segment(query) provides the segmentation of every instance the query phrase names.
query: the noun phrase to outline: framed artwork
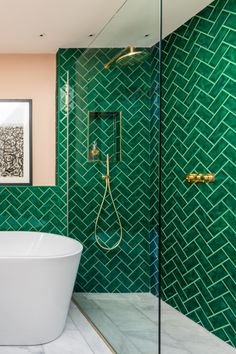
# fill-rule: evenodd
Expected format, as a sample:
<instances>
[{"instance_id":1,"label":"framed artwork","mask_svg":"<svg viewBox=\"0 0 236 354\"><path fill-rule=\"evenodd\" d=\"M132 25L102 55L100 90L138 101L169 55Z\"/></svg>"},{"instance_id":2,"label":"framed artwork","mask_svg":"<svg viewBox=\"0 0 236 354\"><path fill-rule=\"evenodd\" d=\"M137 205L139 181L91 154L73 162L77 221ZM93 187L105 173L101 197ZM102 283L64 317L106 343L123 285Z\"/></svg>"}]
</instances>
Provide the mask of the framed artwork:
<instances>
[{"instance_id":1,"label":"framed artwork","mask_svg":"<svg viewBox=\"0 0 236 354\"><path fill-rule=\"evenodd\" d=\"M0 99L0 185L32 185L32 100L28 99Z\"/></svg>"}]
</instances>

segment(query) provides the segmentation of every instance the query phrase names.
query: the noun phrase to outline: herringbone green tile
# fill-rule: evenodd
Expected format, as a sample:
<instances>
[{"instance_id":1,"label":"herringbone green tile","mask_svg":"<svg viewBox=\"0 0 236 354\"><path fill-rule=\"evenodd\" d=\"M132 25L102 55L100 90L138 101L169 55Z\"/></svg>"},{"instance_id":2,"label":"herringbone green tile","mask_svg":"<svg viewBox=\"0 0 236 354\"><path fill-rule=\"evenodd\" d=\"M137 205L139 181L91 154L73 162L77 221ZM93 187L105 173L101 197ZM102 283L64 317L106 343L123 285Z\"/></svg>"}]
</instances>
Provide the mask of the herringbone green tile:
<instances>
[{"instance_id":1,"label":"herringbone green tile","mask_svg":"<svg viewBox=\"0 0 236 354\"><path fill-rule=\"evenodd\" d=\"M58 187L12 187L0 187L0 196L2 201L1 206L1 214L0 218L1 226L1 230L13 231L36 231L60 234L66 234L66 204L65 189Z\"/></svg>"},{"instance_id":2,"label":"herringbone green tile","mask_svg":"<svg viewBox=\"0 0 236 354\"><path fill-rule=\"evenodd\" d=\"M162 214L163 218L162 243L162 287L163 299L232 345L236 347L236 322L235 318L236 298L235 256L236 252L236 186L235 182L236 170L236 112L235 107L236 53L235 49L236 35L235 28L236 2L232 0L217 0L163 41L163 105L162 188ZM189 184L184 181L185 174L191 172L216 172L216 182L212 184Z\"/></svg>"}]
</instances>

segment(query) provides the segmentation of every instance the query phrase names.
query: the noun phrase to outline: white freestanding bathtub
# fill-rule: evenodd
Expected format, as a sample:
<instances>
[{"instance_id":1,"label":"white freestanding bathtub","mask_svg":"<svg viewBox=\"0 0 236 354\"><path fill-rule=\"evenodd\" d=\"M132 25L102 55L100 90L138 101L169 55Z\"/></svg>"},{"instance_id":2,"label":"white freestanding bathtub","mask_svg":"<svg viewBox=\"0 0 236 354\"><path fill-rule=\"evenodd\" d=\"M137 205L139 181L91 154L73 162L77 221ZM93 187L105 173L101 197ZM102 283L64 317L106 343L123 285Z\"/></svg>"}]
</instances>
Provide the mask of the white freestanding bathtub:
<instances>
[{"instance_id":1,"label":"white freestanding bathtub","mask_svg":"<svg viewBox=\"0 0 236 354\"><path fill-rule=\"evenodd\" d=\"M0 232L0 345L33 345L45 343L53 340L59 336L63 331L68 311L76 275L78 268L82 251L82 245L77 241L67 237L51 234L32 232Z\"/></svg>"}]
</instances>

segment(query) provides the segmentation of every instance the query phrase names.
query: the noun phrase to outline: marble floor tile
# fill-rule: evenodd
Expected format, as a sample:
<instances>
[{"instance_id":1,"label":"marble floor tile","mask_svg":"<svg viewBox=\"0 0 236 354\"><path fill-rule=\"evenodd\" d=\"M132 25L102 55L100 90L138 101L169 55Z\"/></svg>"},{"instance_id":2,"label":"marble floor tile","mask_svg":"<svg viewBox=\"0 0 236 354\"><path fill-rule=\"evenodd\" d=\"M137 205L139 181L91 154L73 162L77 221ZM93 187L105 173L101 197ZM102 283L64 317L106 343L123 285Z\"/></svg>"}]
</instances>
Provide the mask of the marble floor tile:
<instances>
[{"instance_id":1,"label":"marble floor tile","mask_svg":"<svg viewBox=\"0 0 236 354\"><path fill-rule=\"evenodd\" d=\"M156 314L158 309L157 302L157 298L149 294L101 294L101 302L99 299L99 294L89 294L88 299L86 294L76 296L78 303L80 300L86 310L86 314L94 323L115 349L118 354L158 354L157 349L157 331L158 329L156 320L153 316L152 311ZM162 321L161 354L236 354L236 350L222 341L218 338L174 309L163 301L161 305L162 315ZM54 341L43 345L35 346L0 346L0 354L108 354L112 353L108 347L85 317L80 311L76 305L72 302L70 308L64 332L61 336Z\"/></svg>"},{"instance_id":2,"label":"marble floor tile","mask_svg":"<svg viewBox=\"0 0 236 354\"><path fill-rule=\"evenodd\" d=\"M111 299L109 302L104 301L100 302L99 301L99 305L102 310L113 322L119 326L122 326L126 324L124 323L130 322L134 323L137 322L139 323L152 322L147 319L145 315L144 315L132 305L125 303L126 304L120 303L116 303L116 305L115 306ZM98 304L98 302L96 299L96 303Z\"/></svg>"},{"instance_id":3,"label":"marble floor tile","mask_svg":"<svg viewBox=\"0 0 236 354\"><path fill-rule=\"evenodd\" d=\"M135 344L139 349L141 353L146 354L157 354L158 352L158 336L157 327L156 329L142 330L135 330L131 331L131 330L126 331L126 335L128 340Z\"/></svg>"},{"instance_id":4,"label":"marble floor tile","mask_svg":"<svg viewBox=\"0 0 236 354\"><path fill-rule=\"evenodd\" d=\"M44 354L44 352L42 346L0 346L0 354Z\"/></svg>"},{"instance_id":5,"label":"marble floor tile","mask_svg":"<svg viewBox=\"0 0 236 354\"><path fill-rule=\"evenodd\" d=\"M101 339L99 335L97 333L93 328L92 326L88 326L86 318L79 312L75 304L71 303L69 314L76 327L83 336L87 342L94 353L101 354L110 354L111 352L107 346Z\"/></svg>"},{"instance_id":6,"label":"marble floor tile","mask_svg":"<svg viewBox=\"0 0 236 354\"><path fill-rule=\"evenodd\" d=\"M94 329L89 322L83 315L75 305L76 304L71 303L69 313L66 322L65 329L61 336L55 340L49 343L41 345L31 346L0 346L0 354L110 354L112 353L108 347Z\"/></svg>"},{"instance_id":7,"label":"marble floor tile","mask_svg":"<svg viewBox=\"0 0 236 354\"><path fill-rule=\"evenodd\" d=\"M75 295L82 308L91 320L103 334L106 339L110 342L118 354L158 354L158 299L153 295L144 293L126 294L88 294L84 293ZM236 349L233 348L164 302L161 302L161 354L236 354Z\"/></svg>"},{"instance_id":8,"label":"marble floor tile","mask_svg":"<svg viewBox=\"0 0 236 354\"><path fill-rule=\"evenodd\" d=\"M65 328L67 330L77 330L77 328L73 320L72 321L71 313L70 311L67 317Z\"/></svg>"},{"instance_id":9,"label":"marble floor tile","mask_svg":"<svg viewBox=\"0 0 236 354\"><path fill-rule=\"evenodd\" d=\"M47 354L61 354L59 353L68 354L77 354L75 353L84 354L93 354L93 352L81 334L76 330L65 330L63 334L58 338L56 340L49 343L43 345L44 353Z\"/></svg>"},{"instance_id":10,"label":"marble floor tile","mask_svg":"<svg viewBox=\"0 0 236 354\"><path fill-rule=\"evenodd\" d=\"M95 303L96 298L92 299L94 298L90 296L87 296L87 293L76 293L72 295L74 296L73 297L76 302L80 304L81 308L85 309L90 308L88 309L92 308L99 309L99 306Z\"/></svg>"},{"instance_id":11,"label":"marble floor tile","mask_svg":"<svg viewBox=\"0 0 236 354\"><path fill-rule=\"evenodd\" d=\"M199 354L236 354L236 350L202 327L194 322L164 302L162 302L161 305L162 316L161 327L161 332L162 354Z\"/></svg>"},{"instance_id":12,"label":"marble floor tile","mask_svg":"<svg viewBox=\"0 0 236 354\"><path fill-rule=\"evenodd\" d=\"M149 306L149 311L152 306L152 302L156 306L156 301L154 302L152 296L140 296L140 294L111 294L83 294L73 294L76 300L92 321L118 354L137 354L141 353L152 354L157 354L157 329L156 322L152 321L145 313L139 310L138 303L142 305L143 310L145 306ZM154 314L157 307L153 307ZM146 302L149 298L150 302ZM86 303L86 297L88 300ZM148 335L150 340L148 341Z\"/></svg>"},{"instance_id":13,"label":"marble floor tile","mask_svg":"<svg viewBox=\"0 0 236 354\"><path fill-rule=\"evenodd\" d=\"M86 307L86 314L91 320L94 324L99 330L99 331L107 340L117 353L122 354L139 354L141 353L137 347L131 342L127 338L127 336L122 333L119 328L100 307L94 307L92 304L91 308ZM79 296L74 296L74 299L79 299Z\"/></svg>"}]
</instances>

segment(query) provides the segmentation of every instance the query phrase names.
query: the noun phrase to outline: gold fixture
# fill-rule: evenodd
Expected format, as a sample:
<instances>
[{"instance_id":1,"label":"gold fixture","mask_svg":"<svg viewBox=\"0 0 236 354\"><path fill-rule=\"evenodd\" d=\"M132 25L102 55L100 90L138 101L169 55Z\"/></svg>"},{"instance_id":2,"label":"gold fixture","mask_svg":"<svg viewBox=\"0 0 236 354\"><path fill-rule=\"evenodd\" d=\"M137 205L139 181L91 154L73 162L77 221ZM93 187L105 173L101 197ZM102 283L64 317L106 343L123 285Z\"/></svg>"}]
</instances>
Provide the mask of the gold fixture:
<instances>
[{"instance_id":1,"label":"gold fixture","mask_svg":"<svg viewBox=\"0 0 236 354\"><path fill-rule=\"evenodd\" d=\"M112 194L110 183L110 158L108 153L106 156L106 175L103 175L102 178L105 182L105 189L101 204L99 210L95 223L95 237L96 241L100 247L104 250L109 251L116 249L120 244L122 240L123 236L123 230L119 214L114 201ZM98 224L104 204L106 197L106 195L110 195L111 202L113 206L119 226L120 230L120 236L118 240L113 246L109 247L102 241L97 233Z\"/></svg>"},{"instance_id":2,"label":"gold fixture","mask_svg":"<svg viewBox=\"0 0 236 354\"><path fill-rule=\"evenodd\" d=\"M112 129L109 130L109 133L112 139L110 139L110 145L108 148L112 156L110 160L113 162L118 162L122 161L122 111L116 111L112 112L108 111L89 111L87 119L88 128L87 141L87 161L91 163L95 163L106 162L106 157L105 155L103 141L106 137L106 132L104 131L105 137L103 134L102 125L98 124L100 119L100 122L105 120L110 121L110 125Z\"/></svg>"},{"instance_id":3,"label":"gold fixture","mask_svg":"<svg viewBox=\"0 0 236 354\"><path fill-rule=\"evenodd\" d=\"M115 57L111 59L108 63L104 64L104 68L109 69L112 63L119 62L120 62L125 59L129 59L128 58L136 55L143 56L147 53L144 51L138 51L134 46L130 45L128 47L120 51ZM128 53L125 52L129 51L128 52Z\"/></svg>"},{"instance_id":4,"label":"gold fixture","mask_svg":"<svg viewBox=\"0 0 236 354\"><path fill-rule=\"evenodd\" d=\"M92 158L97 157L100 153L99 149L97 147L97 143L95 140L92 144L92 147L90 151L90 154Z\"/></svg>"},{"instance_id":5,"label":"gold fixture","mask_svg":"<svg viewBox=\"0 0 236 354\"><path fill-rule=\"evenodd\" d=\"M185 178L186 178L187 182L192 183L205 183L214 182L215 180L215 175L211 173L205 174L189 173L191 174L187 174Z\"/></svg>"},{"instance_id":6,"label":"gold fixture","mask_svg":"<svg viewBox=\"0 0 236 354\"><path fill-rule=\"evenodd\" d=\"M127 48L129 51L129 52L118 57L117 61L116 59L117 62L124 59L125 58L135 55L143 53L141 52L143 51L138 51L134 48L136 47L130 46Z\"/></svg>"}]
</instances>

